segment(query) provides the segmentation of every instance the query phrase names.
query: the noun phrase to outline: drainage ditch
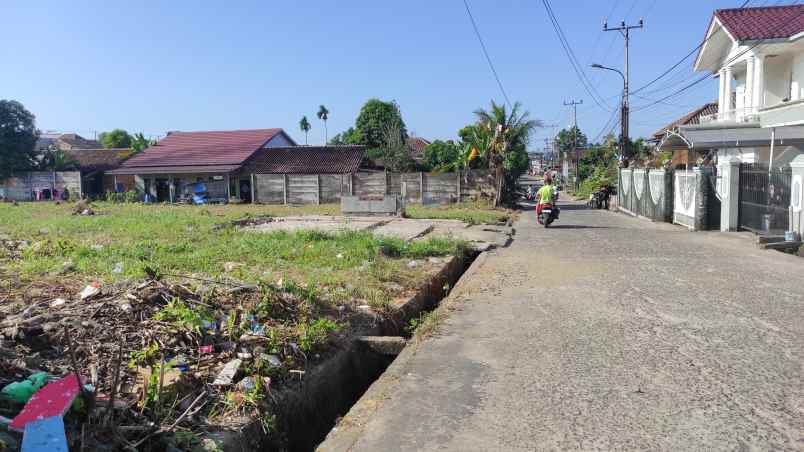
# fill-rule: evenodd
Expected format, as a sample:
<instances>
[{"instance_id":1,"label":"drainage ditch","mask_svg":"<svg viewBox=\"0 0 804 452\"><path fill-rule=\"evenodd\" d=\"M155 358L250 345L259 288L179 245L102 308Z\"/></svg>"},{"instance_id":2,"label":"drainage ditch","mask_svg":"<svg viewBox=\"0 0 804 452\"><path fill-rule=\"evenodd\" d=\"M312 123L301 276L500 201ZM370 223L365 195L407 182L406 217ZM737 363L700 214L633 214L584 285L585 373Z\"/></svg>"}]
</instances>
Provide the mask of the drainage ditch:
<instances>
[{"instance_id":1,"label":"drainage ditch","mask_svg":"<svg viewBox=\"0 0 804 452\"><path fill-rule=\"evenodd\" d=\"M286 390L275 395L280 409L276 417L281 420L278 429L281 433L281 441L264 439L258 447L262 450L312 451L322 442L340 417L344 416L360 398L374 381L378 379L393 361L401 342L390 338L408 335L405 327L411 320L435 309L472 263L479 253L473 252L462 256L455 257L416 294L399 309L397 315L377 323L365 332L363 338L354 338L339 352L305 376L299 387ZM246 441L253 447L254 443L247 430L241 430L241 446ZM260 436L259 431L251 431Z\"/></svg>"}]
</instances>

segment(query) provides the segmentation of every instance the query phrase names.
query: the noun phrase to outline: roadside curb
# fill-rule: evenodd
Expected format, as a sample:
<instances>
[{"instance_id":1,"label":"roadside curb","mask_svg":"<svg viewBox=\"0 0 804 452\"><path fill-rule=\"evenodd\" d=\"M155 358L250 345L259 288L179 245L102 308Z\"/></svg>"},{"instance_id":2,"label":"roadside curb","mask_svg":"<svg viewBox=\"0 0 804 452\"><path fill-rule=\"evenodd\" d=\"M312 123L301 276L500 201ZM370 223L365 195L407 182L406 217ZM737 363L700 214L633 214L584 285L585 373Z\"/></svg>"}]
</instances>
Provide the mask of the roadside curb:
<instances>
[{"instance_id":1,"label":"roadside curb","mask_svg":"<svg viewBox=\"0 0 804 452\"><path fill-rule=\"evenodd\" d=\"M373 416L392 395L397 389L397 383L407 372L408 365L419 349L426 344L429 338L411 340L388 368L370 387L333 429L329 433L324 441L317 447L316 451L327 452L346 452L352 449L362 436L365 428L371 421ZM490 253L485 251L478 256L447 297L443 299L436 311L449 312L460 299L467 281L471 279L484 265Z\"/></svg>"}]
</instances>

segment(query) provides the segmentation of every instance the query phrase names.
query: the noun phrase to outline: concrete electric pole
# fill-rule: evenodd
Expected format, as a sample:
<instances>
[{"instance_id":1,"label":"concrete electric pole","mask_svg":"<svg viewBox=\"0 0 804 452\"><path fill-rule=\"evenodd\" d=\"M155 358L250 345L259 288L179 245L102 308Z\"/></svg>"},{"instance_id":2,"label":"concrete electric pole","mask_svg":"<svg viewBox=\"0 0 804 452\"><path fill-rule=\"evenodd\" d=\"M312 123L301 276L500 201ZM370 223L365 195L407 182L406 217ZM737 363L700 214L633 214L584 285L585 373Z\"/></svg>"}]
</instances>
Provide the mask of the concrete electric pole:
<instances>
[{"instance_id":1,"label":"concrete electric pole","mask_svg":"<svg viewBox=\"0 0 804 452\"><path fill-rule=\"evenodd\" d=\"M619 31L624 38L625 48L625 67L623 76L624 78L624 87L621 117L621 158L624 158L624 154L629 140L629 111L630 107L629 92L629 52L630 30L636 29L640 29L644 27L644 22L641 18L637 25L627 25L623 20L618 28L609 28L607 22L604 22L603 31Z\"/></svg>"},{"instance_id":2,"label":"concrete electric pole","mask_svg":"<svg viewBox=\"0 0 804 452\"><path fill-rule=\"evenodd\" d=\"M577 121L577 106L583 104L583 100L577 101L573 99L569 102L565 101L563 106L571 106L573 109L573 145L572 154L575 160L574 165L575 176L574 174L576 188L578 187L579 181L578 173L579 165L579 158L577 142L577 134L578 130Z\"/></svg>"}]
</instances>

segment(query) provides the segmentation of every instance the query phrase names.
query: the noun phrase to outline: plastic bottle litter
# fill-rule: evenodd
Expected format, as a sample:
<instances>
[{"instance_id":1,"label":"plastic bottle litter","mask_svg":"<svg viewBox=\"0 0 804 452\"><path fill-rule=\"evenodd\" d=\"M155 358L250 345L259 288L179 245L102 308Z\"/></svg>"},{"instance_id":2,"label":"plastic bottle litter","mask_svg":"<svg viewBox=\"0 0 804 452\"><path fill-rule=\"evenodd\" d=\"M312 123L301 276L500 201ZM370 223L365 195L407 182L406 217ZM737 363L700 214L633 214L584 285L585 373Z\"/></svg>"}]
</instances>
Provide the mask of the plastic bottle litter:
<instances>
[{"instance_id":1,"label":"plastic bottle litter","mask_svg":"<svg viewBox=\"0 0 804 452\"><path fill-rule=\"evenodd\" d=\"M45 372L38 372L31 375L25 380L18 382L14 382L7 385L0 391L0 396L11 401L24 404L40 389L45 385L48 379L48 374Z\"/></svg>"},{"instance_id":2,"label":"plastic bottle litter","mask_svg":"<svg viewBox=\"0 0 804 452\"><path fill-rule=\"evenodd\" d=\"M92 297L98 295L101 291L100 287L100 283L96 282L93 282L82 290L79 295L81 300L85 300Z\"/></svg>"}]
</instances>

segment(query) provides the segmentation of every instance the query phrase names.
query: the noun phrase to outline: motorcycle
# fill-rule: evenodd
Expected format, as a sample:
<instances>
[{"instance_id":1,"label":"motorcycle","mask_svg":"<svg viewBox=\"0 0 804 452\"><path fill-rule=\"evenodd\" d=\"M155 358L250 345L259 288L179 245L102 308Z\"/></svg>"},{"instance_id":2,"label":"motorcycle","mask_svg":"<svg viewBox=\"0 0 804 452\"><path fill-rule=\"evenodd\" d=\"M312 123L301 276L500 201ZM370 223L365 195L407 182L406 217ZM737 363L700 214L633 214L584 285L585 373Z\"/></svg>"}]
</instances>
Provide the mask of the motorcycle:
<instances>
[{"instance_id":1,"label":"motorcycle","mask_svg":"<svg viewBox=\"0 0 804 452\"><path fill-rule=\"evenodd\" d=\"M543 225L547 229L557 218L557 208L552 204L543 204L539 213L538 222Z\"/></svg>"}]
</instances>

